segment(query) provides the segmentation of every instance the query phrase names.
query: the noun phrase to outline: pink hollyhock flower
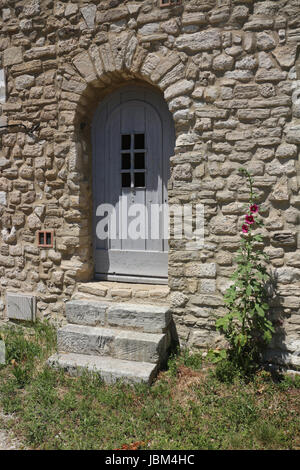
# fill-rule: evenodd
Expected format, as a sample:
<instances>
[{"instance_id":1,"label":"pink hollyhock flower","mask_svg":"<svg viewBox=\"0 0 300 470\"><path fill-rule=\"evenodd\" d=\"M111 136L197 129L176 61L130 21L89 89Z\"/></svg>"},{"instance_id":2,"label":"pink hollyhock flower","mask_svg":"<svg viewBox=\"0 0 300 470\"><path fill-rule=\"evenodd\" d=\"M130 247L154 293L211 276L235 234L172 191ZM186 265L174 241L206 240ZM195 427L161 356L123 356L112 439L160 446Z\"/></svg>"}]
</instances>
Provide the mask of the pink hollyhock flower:
<instances>
[{"instance_id":1,"label":"pink hollyhock flower","mask_svg":"<svg viewBox=\"0 0 300 470\"><path fill-rule=\"evenodd\" d=\"M245 217L245 220L247 224L252 225L254 222L254 217L252 215L248 215L248 213Z\"/></svg>"},{"instance_id":2,"label":"pink hollyhock flower","mask_svg":"<svg viewBox=\"0 0 300 470\"><path fill-rule=\"evenodd\" d=\"M242 228L243 233L248 233L249 229L249 228L245 223L244 225L243 223Z\"/></svg>"},{"instance_id":3,"label":"pink hollyhock flower","mask_svg":"<svg viewBox=\"0 0 300 470\"><path fill-rule=\"evenodd\" d=\"M250 206L250 209L251 213L255 213L258 212L259 207L255 204L254 204Z\"/></svg>"}]
</instances>

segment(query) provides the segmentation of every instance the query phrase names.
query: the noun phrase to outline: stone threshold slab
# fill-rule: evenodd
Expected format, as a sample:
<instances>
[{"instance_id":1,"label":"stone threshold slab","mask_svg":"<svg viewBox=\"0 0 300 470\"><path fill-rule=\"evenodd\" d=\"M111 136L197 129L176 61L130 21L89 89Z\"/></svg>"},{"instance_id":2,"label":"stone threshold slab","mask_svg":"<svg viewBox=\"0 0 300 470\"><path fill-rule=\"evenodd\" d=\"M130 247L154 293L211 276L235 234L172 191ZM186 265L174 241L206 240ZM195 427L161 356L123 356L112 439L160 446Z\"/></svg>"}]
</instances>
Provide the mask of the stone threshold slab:
<instances>
[{"instance_id":1,"label":"stone threshold slab","mask_svg":"<svg viewBox=\"0 0 300 470\"><path fill-rule=\"evenodd\" d=\"M79 283L72 297L72 300L87 300L89 299L110 301L125 302L129 300L134 303L165 304L169 303L169 297L170 291L169 287L165 285L149 284L141 284L105 281L92 281L94 282Z\"/></svg>"}]
</instances>

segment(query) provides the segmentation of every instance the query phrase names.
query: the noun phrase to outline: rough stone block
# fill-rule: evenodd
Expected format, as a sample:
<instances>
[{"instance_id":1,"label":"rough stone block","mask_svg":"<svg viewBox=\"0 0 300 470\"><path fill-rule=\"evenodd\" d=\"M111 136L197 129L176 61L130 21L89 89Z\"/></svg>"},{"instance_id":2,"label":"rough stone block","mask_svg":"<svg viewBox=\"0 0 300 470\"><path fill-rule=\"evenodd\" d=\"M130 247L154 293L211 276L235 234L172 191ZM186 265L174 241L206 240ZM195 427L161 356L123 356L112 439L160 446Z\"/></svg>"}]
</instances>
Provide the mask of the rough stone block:
<instances>
[{"instance_id":1,"label":"rough stone block","mask_svg":"<svg viewBox=\"0 0 300 470\"><path fill-rule=\"evenodd\" d=\"M214 263L192 263L187 265L186 272L185 271L186 276L192 276L203 278L215 278L216 276L216 264Z\"/></svg>"},{"instance_id":2,"label":"rough stone block","mask_svg":"<svg viewBox=\"0 0 300 470\"><path fill-rule=\"evenodd\" d=\"M137 328L149 333L157 333L165 331L169 324L171 319L171 314L167 307L152 306L141 305L115 304L108 308L107 315L107 321L109 325L132 328Z\"/></svg>"},{"instance_id":3,"label":"rough stone block","mask_svg":"<svg viewBox=\"0 0 300 470\"><path fill-rule=\"evenodd\" d=\"M287 73L283 72L278 69L272 69L268 70L264 69L260 69L257 73L256 76L256 80L258 83L271 82L278 82L286 79L287 77Z\"/></svg>"},{"instance_id":4,"label":"rough stone block","mask_svg":"<svg viewBox=\"0 0 300 470\"><path fill-rule=\"evenodd\" d=\"M42 64L41 60L32 60L34 61L27 62L12 66L11 71L11 73L15 76L27 74L36 74L42 71Z\"/></svg>"},{"instance_id":5,"label":"rough stone block","mask_svg":"<svg viewBox=\"0 0 300 470\"><path fill-rule=\"evenodd\" d=\"M85 79L88 83L97 79L97 77L94 69L93 64L87 52L83 52L79 54L73 59L73 62L75 66L80 73Z\"/></svg>"},{"instance_id":6,"label":"rough stone block","mask_svg":"<svg viewBox=\"0 0 300 470\"><path fill-rule=\"evenodd\" d=\"M238 110L238 111L237 115L240 120L245 121L249 121L257 119L265 119L269 117L270 115L270 110L266 109L244 109L242 110Z\"/></svg>"},{"instance_id":7,"label":"rough stone block","mask_svg":"<svg viewBox=\"0 0 300 470\"><path fill-rule=\"evenodd\" d=\"M31 0L27 2L26 1L23 11L23 15L26 17L30 18L39 14L40 14L41 11L40 0Z\"/></svg>"},{"instance_id":8,"label":"rough stone block","mask_svg":"<svg viewBox=\"0 0 300 470\"><path fill-rule=\"evenodd\" d=\"M15 83L16 89L19 91L30 88L34 85L35 79L33 76L29 75L25 74L27 75L21 75L16 78Z\"/></svg>"},{"instance_id":9,"label":"rough stone block","mask_svg":"<svg viewBox=\"0 0 300 470\"><path fill-rule=\"evenodd\" d=\"M6 126L7 124L7 117L5 116L0 116L0 126Z\"/></svg>"},{"instance_id":10,"label":"rough stone block","mask_svg":"<svg viewBox=\"0 0 300 470\"><path fill-rule=\"evenodd\" d=\"M296 244L296 234L293 232L285 231L287 232L281 231L283 232L276 232L272 235L271 239L271 243L275 246L295 246Z\"/></svg>"},{"instance_id":11,"label":"rough stone block","mask_svg":"<svg viewBox=\"0 0 300 470\"><path fill-rule=\"evenodd\" d=\"M111 289L111 295L112 297L129 298L132 296L132 291L131 289L121 288L117 288L115 289Z\"/></svg>"},{"instance_id":12,"label":"rough stone block","mask_svg":"<svg viewBox=\"0 0 300 470\"><path fill-rule=\"evenodd\" d=\"M298 125L291 125L287 130L286 135L286 139L288 143L293 144L300 144L300 126Z\"/></svg>"},{"instance_id":13,"label":"rough stone block","mask_svg":"<svg viewBox=\"0 0 300 470\"><path fill-rule=\"evenodd\" d=\"M32 48L24 54L24 57L28 60L39 59L43 58L44 59L52 58L55 57L56 53L56 46L46 45L48 46L34 47Z\"/></svg>"},{"instance_id":14,"label":"rough stone block","mask_svg":"<svg viewBox=\"0 0 300 470\"><path fill-rule=\"evenodd\" d=\"M232 70L234 63L234 58L226 54L221 54L217 56L216 56L213 61L213 68L215 71L222 72L230 70Z\"/></svg>"},{"instance_id":15,"label":"rough stone block","mask_svg":"<svg viewBox=\"0 0 300 470\"><path fill-rule=\"evenodd\" d=\"M288 267L282 267L284 268L280 268L276 269L275 274L275 279L276 279L278 283L287 284L289 284L300 279L300 270L296 268Z\"/></svg>"},{"instance_id":16,"label":"rough stone block","mask_svg":"<svg viewBox=\"0 0 300 470\"><path fill-rule=\"evenodd\" d=\"M0 205L2 205L6 206L7 204L7 193L3 191L0 191Z\"/></svg>"},{"instance_id":17,"label":"rough stone block","mask_svg":"<svg viewBox=\"0 0 300 470\"><path fill-rule=\"evenodd\" d=\"M190 52L194 52L207 51L220 48L221 46L221 36L219 31L215 30L211 30L209 31L198 32L191 34L186 34L179 36L175 43L176 47L180 50L184 50Z\"/></svg>"},{"instance_id":18,"label":"rough stone block","mask_svg":"<svg viewBox=\"0 0 300 470\"><path fill-rule=\"evenodd\" d=\"M202 294L204 295L197 295L193 297L192 296L191 302L196 305L198 305L202 307L204 306L208 306L215 307L224 306L224 298L216 295L206 295Z\"/></svg>"},{"instance_id":19,"label":"rough stone block","mask_svg":"<svg viewBox=\"0 0 300 470\"><path fill-rule=\"evenodd\" d=\"M66 8L64 13L65 17L68 17L77 13L78 9L78 5L74 4L68 4L67 3Z\"/></svg>"},{"instance_id":20,"label":"rough stone block","mask_svg":"<svg viewBox=\"0 0 300 470\"><path fill-rule=\"evenodd\" d=\"M66 314L67 320L71 323L82 325L89 325L93 326L105 324L105 316L107 305L101 302L85 301L76 301L74 300L66 303Z\"/></svg>"},{"instance_id":21,"label":"rough stone block","mask_svg":"<svg viewBox=\"0 0 300 470\"><path fill-rule=\"evenodd\" d=\"M182 19L182 23L184 26L191 25L201 24L201 25L206 23L206 17L204 13L200 12L199 13L193 12L195 13L184 13Z\"/></svg>"},{"instance_id":22,"label":"rough stone block","mask_svg":"<svg viewBox=\"0 0 300 470\"><path fill-rule=\"evenodd\" d=\"M0 69L0 103L4 103L6 100L6 85L5 78L4 69Z\"/></svg>"},{"instance_id":23,"label":"rough stone block","mask_svg":"<svg viewBox=\"0 0 300 470\"><path fill-rule=\"evenodd\" d=\"M185 68L184 64L180 63L179 63L165 75L159 83L159 87L164 90L166 88L171 84L172 84L178 80L184 78L185 74Z\"/></svg>"},{"instance_id":24,"label":"rough stone block","mask_svg":"<svg viewBox=\"0 0 300 470\"><path fill-rule=\"evenodd\" d=\"M29 294L21 294L17 293L7 292L7 317L10 319L15 319L34 322L36 318L36 297Z\"/></svg>"},{"instance_id":25,"label":"rough stone block","mask_svg":"<svg viewBox=\"0 0 300 470\"><path fill-rule=\"evenodd\" d=\"M95 21L96 16L97 6L92 4L93 5L87 5L81 8L81 10L82 16L83 16L88 28L91 29L95 28L94 27Z\"/></svg>"},{"instance_id":26,"label":"rough stone block","mask_svg":"<svg viewBox=\"0 0 300 470\"><path fill-rule=\"evenodd\" d=\"M167 100L169 100L177 96L180 96L185 95L189 93L193 90L194 86L194 82L193 81L185 80L181 80L167 88L164 93L166 101Z\"/></svg>"},{"instance_id":27,"label":"rough stone block","mask_svg":"<svg viewBox=\"0 0 300 470\"><path fill-rule=\"evenodd\" d=\"M292 144L282 144L277 148L276 155L277 157L282 158L295 158L297 155L297 146Z\"/></svg>"},{"instance_id":28,"label":"rough stone block","mask_svg":"<svg viewBox=\"0 0 300 470\"><path fill-rule=\"evenodd\" d=\"M3 54L3 64L5 67L20 63L23 61L22 48L20 47L12 47L6 49Z\"/></svg>"}]
</instances>

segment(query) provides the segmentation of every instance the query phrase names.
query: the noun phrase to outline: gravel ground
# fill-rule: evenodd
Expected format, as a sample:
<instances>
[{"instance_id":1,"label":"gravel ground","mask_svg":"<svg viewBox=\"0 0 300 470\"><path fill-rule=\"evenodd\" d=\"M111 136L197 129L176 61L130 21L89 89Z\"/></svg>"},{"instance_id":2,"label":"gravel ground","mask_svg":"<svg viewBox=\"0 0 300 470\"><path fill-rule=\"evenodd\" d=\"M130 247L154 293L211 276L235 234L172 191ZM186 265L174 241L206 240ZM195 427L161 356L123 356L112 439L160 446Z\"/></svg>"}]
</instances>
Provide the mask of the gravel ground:
<instances>
[{"instance_id":1,"label":"gravel ground","mask_svg":"<svg viewBox=\"0 0 300 470\"><path fill-rule=\"evenodd\" d=\"M12 437L8 431L1 429L0 430L0 450L17 450L24 449L24 446L17 439ZM11 416L3 414L0 410L0 424L8 420L14 418Z\"/></svg>"}]
</instances>

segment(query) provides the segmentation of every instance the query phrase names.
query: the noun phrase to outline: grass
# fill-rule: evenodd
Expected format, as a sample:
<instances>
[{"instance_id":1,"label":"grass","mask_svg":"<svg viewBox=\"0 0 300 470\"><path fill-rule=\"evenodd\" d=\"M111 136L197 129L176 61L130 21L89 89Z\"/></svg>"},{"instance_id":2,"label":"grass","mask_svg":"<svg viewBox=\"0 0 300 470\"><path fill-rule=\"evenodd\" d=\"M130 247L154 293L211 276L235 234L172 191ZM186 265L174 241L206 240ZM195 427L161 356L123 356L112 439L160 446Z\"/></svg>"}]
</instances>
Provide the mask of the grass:
<instances>
[{"instance_id":1,"label":"grass","mask_svg":"<svg viewBox=\"0 0 300 470\"><path fill-rule=\"evenodd\" d=\"M97 376L88 374L75 378L53 370L45 366L45 360L55 348L55 333L52 327L46 324L38 324L29 329L17 326L4 330L0 334L6 342L8 364L0 369L0 403L5 413L14 413L14 418L8 422L14 433L28 448L39 449L165 449L169 450L218 449L300 449L299 417L300 385L299 376L294 379L287 377L275 383L269 373L263 371L255 376L254 380L246 384L240 379L235 378L232 383L221 382L217 377L213 366L203 361L200 354L189 355L186 350L169 361L169 370L161 373L152 387L141 385L133 387L119 383L113 386L105 385Z\"/></svg>"}]
</instances>

